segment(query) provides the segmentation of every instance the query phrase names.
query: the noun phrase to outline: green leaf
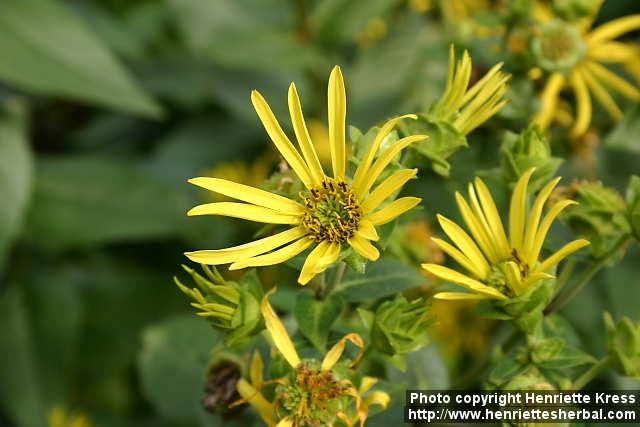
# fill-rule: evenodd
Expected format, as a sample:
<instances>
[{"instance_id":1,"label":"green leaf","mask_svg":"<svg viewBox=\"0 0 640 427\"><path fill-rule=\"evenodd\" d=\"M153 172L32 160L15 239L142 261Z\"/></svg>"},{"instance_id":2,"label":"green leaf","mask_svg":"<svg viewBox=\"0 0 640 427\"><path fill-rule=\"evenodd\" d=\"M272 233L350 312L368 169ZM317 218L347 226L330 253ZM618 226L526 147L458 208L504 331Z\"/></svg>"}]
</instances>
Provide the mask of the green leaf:
<instances>
[{"instance_id":1,"label":"green leaf","mask_svg":"<svg viewBox=\"0 0 640 427\"><path fill-rule=\"evenodd\" d=\"M26 427L45 427L44 415L45 411L42 396L42 391L38 380L35 356L26 308L23 303L23 299L16 287L12 286L0 296L0 320L5 331L0 336L0 375L2 382L0 389L0 400L4 412L18 425Z\"/></svg>"},{"instance_id":2,"label":"green leaf","mask_svg":"<svg viewBox=\"0 0 640 427\"><path fill-rule=\"evenodd\" d=\"M300 292L297 297L293 313L298 325L300 331L314 346L322 355L325 351L328 337L331 327L340 315L344 307L344 300L338 295L333 294L325 300L316 300L312 292Z\"/></svg>"},{"instance_id":3,"label":"green leaf","mask_svg":"<svg viewBox=\"0 0 640 427\"><path fill-rule=\"evenodd\" d=\"M167 319L146 329L142 337L142 348L138 361L138 367L144 394L158 412L169 420L184 423L195 423L203 411L200 403L203 393L205 372L210 358L210 351L216 340L216 334L206 323L194 316L190 315Z\"/></svg>"},{"instance_id":4,"label":"green leaf","mask_svg":"<svg viewBox=\"0 0 640 427\"><path fill-rule=\"evenodd\" d=\"M618 149L635 153L640 153L640 138L637 137L640 133L640 106L636 105L628 111L624 117L607 136L604 142L606 147Z\"/></svg>"},{"instance_id":5,"label":"green leaf","mask_svg":"<svg viewBox=\"0 0 640 427\"><path fill-rule=\"evenodd\" d=\"M352 271L347 271L343 280L338 287L337 293L344 297L347 302L355 302L376 299L388 296L426 283L427 279L423 276L414 268L392 259L381 259L375 263L371 263L364 274L359 274Z\"/></svg>"},{"instance_id":6,"label":"green leaf","mask_svg":"<svg viewBox=\"0 0 640 427\"><path fill-rule=\"evenodd\" d=\"M0 78L12 85L37 94L72 98L109 107L126 112L149 117L159 117L162 113L160 106L135 83L128 72L81 20L56 1L50 0L5 0L0 3L0 57L11 59L0 61Z\"/></svg>"},{"instance_id":7,"label":"green leaf","mask_svg":"<svg viewBox=\"0 0 640 427\"><path fill-rule=\"evenodd\" d=\"M101 244L115 241L165 237L175 232L184 216L184 210L189 204L182 194L169 185L150 177L131 163L113 159L98 159L91 157L74 156L63 158L45 158L39 162L33 202L28 218L27 233L35 241L44 246L56 249Z\"/></svg>"},{"instance_id":8,"label":"green leaf","mask_svg":"<svg viewBox=\"0 0 640 427\"><path fill-rule=\"evenodd\" d=\"M0 194L2 194L2 203L0 203L0 271L2 268L4 257L9 245L16 236L21 226L23 213L27 204L31 189L32 157L25 133L25 120L21 111L15 111L10 114L0 115Z\"/></svg>"}]
</instances>

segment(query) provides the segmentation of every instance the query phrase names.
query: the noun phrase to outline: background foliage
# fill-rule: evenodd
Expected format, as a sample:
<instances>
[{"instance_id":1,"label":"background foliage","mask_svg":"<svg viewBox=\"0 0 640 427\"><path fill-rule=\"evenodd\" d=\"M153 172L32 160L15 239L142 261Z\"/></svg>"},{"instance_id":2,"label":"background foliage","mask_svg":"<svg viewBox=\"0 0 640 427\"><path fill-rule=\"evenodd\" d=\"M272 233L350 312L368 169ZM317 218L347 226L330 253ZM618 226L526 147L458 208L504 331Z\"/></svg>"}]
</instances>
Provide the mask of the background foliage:
<instances>
[{"instance_id":1,"label":"background foliage","mask_svg":"<svg viewBox=\"0 0 640 427\"><path fill-rule=\"evenodd\" d=\"M418 13L402 0L261 0L73 1L51 0L3 0L0 4L0 356L0 425L35 427L46 425L46 416L55 406L83 411L96 426L222 426L222 418L203 411L204 375L216 337L205 321L195 318L171 281L187 249L223 247L248 239L256 230L244 222L210 217L185 218L185 211L208 196L191 188L184 181L223 165L234 173L256 174L249 166L261 160L268 171L276 170L278 161L250 105L249 92L256 87L267 97L278 116L286 117L285 88L295 79L308 116L325 121L325 80L332 65L341 64L347 82L348 122L364 130L391 115L422 109L441 93L446 67L447 47L453 36L445 31L436 11ZM454 385L486 342L494 324L480 322L463 308L434 308L442 317L432 332L437 342L409 356L407 372L389 366L386 377L399 392L407 386L441 388ZM475 171L495 168L502 134L490 127L519 130L527 123L522 111L534 96L514 83L510 105L493 121L470 137L470 148L456 153L450 179L425 171L410 189L425 199L414 219L433 224L436 212L454 216L452 191L463 187ZM637 104L617 127L598 115L602 135L593 144L573 145L560 134L552 140L553 154L567 158L559 172L568 184L573 177L597 178L621 191L640 163L640 118ZM562 311L589 352L602 352L602 309L640 321L639 253L636 246L616 267L605 270ZM368 287L358 287L359 274L349 273L339 293L346 304L385 296L429 281L407 266L410 259L391 243L389 251L402 261L387 259L370 266ZM261 271L265 283L278 283L281 289L273 302L278 308L290 310L296 298L294 272ZM639 11L637 1L607 1L598 21ZM467 44L480 70L500 60L474 38ZM312 343L323 347L327 338L314 329L312 318L299 323ZM609 372L594 387L623 387L625 381ZM370 420L372 425L395 422L400 417L394 408ZM224 425L247 425L252 415L247 411ZM407 237L419 240L421 231L415 228Z\"/></svg>"}]
</instances>

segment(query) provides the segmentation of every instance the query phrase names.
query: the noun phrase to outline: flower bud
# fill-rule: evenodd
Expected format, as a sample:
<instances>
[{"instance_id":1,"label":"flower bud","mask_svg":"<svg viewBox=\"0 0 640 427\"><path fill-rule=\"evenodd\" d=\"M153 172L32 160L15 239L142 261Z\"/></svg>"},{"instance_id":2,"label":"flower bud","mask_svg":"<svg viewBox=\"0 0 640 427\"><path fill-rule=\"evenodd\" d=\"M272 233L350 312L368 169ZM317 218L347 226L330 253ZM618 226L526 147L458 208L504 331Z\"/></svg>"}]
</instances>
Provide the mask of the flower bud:
<instances>
[{"instance_id":1,"label":"flower bud","mask_svg":"<svg viewBox=\"0 0 640 427\"><path fill-rule=\"evenodd\" d=\"M640 323L634 322L626 316L616 323L608 312L604 312L604 321L606 329L607 349L614 369L623 375L635 378L640 380Z\"/></svg>"},{"instance_id":2,"label":"flower bud","mask_svg":"<svg viewBox=\"0 0 640 427\"><path fill-rule=\"evenodd\" d=\"M231 346L245 340L258 333L263 328L259 308L259 302L262 297L262 290L255 272L246 273L240 280L240 284L225 280L216 269L202 265L206 278L188 266L182 265L183 269L191 275L196 287L190 288L184 285L174 276L174 280L179 289L192 300L191 305L200 311L196 314L207 319L213 328L225 334L224 339L226 345Z\"/></svg>"},{"instance_id":3,"label":"flower bud","mask_svg":"<svg viewBox=\"0 0 640 427\"><path fill-rule=\"evenodd\" d=\"M552 156L549 143L536 126L531 126L518 135L511 133L507 133L503 140L500 151L500 163L504 180L508 183L513 184L520 178L525 171L532 167L536 168L534 173L529 182L529 190L534 193L539 189L554 176L556 171L562 163L563 159Z\"/></svg>"},{"instance_id":4,"label":"flower bud","mask_svg":"<svg viewBox=\"0 0 640 427\"><path fill-rule=\"evenodd\" d=\"M421 297L410 302L400 295L396 299L382 303L376 310L371 333L374 347L382 353L390 355L403 354L417 350L427 344L429 339L426 329L434 322L429 313L429 306Z\"/></svg>"},{"instance_id":5,"label":"flower bud","mask_svg":"<svg viewBox=\"0 0 640 427\"><path fill-rule=\"evenodd\" d=\"M600 182L590 182L584 181L572 184L568 190L570 198L578 202L577 206L563 213L563 217L574 232L579 235L584 236L591 242L590 251L594 257L599 258L611 251L624 237L630 233L630 227L626 215L627 210L625 202L616 190L605 186Z\"/></svg>"}]
</instances>

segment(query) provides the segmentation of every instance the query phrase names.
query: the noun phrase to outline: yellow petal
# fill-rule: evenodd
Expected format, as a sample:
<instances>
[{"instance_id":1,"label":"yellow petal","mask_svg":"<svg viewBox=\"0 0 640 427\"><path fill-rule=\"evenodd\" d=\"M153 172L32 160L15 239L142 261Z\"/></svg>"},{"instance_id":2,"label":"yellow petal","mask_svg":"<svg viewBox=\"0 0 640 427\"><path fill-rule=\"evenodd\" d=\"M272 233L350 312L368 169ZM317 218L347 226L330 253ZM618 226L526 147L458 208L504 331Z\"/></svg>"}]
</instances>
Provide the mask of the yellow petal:
<instances>
[{"instance_id":1,"label":"yellow petal","mask_svg":"<svg viewBox=\"0 0 640 427\"><path fill-rule=\"evenodd\" d=\"M370 169L363 178L361 184L357 186L353 186L354 191L362 198L369 190L379 176L387 166L395 157L398 153L411 144L428 138L426 135L413 135L399 140L382 152Z\"/></svg>"},{"instance_id":2,"label":"yellow petal","mask_svg":"<svg viewBox=\"0 0 640 427\"><path fill-rule=\"evenodd\" d=\"M495 237L484 212L477 197L475 188L472 183L469 183L468 190L469 198L474 215L484 232L488 237L492 249L495 253L496 261L502 261L510 256L510 252L505 252L503 248L500 246L498 241Z\"/></svg>"},{"instance_id":3,"label":"yellow petal","mask_svg":"<svg viewBox=\"0 0 640 427\"><path fill-rule=\"evenodd\" d=\"M576 137L583 135L588 129L591 120L592 110L591 101L587 86L586 85L581 73L577 71L574 71L569 80L575 94L577 105L577 114L574 125L571 131L571 136Z\"/></svg>"},{"instance_id":4,"label":"yellow petal","mask_svg":"<svg viewBox=\"0 0 640 427\"><path fill-rule=\"evenodd\" d=\"M609 86L631 100L638 101L640 100L640 90L623 78L614 73L605 67L595 62L591 61L586 64L588 70L596 77Z\"/></svg>"},{"instance_id":5,"label":"yellow petal","mask_svg":"<svg viewBox=\"0 0 640 427\"><path fill-rule=\"evenodd\" d=\"M395 173L391 176L385 179L365 200L361 207L365 214L370 212L375 209L386 199L391 196L405 184L409 180L417 174L417 169L404 169Z\"/></svg>"},{"instance_id":6,"label":"yellow petal","mask_svg":"<svg viewBox=\"0 0 640 427\"><path fill-rule=\"evenodd\" d=\"M532 248L529 259L527 260L529 265L533 265L535 261L537 261L545 239L548 232L554 220L560 212L569 206L577 204L577 202L570 200L562 200L555 203L549 210L542 221L540 226L537 231L535 237L535 241Z\"/></svg>"},{"instance_id":7,"label":"yellow petal","mask_svg":"<svg viewBox=\"0 0 640 427\"><path fill-rule=\"evenodd\" d=\"M263 376L264 364L261 356L258 350L255 350L252 358L249 371L249 375L252 385L257 388L261 388L263 381Z\"/></svg>"},{"instance_id":8,"label":"yellow petal","mask_svg":"<svg viewBox=\"0 0 640 427\"><path fill-rule=\"evenodd\" d=\"M638 50L632 45L626 43L613 41L603 43L599 43L594 46L589 48L588 53L590 58L603 62L609 62L622 63L631 60L638 55Z\"/></svg>"},{"instance_id":9,"label":"yellow petal","mask_svg":"<svg viewBox=\"0 0 640 427\"><path fill-rule=\"evenodd\" d=\"M346 108L346 95L343 77L339 66L335 66L332 71L329 79L328 90L328 115L329 137L330 147L334 178L339 179L344 179L346 163L345 132Z\"/></svg>"},{"instance_id":10,"label":"yellow petal","mask_svg":"<svg viewBox=\"0 0 640 427\"><path fill-rule=\"evenodd\" d=\"M348 240L349 245L360 255L372 261L378 260L380 254L378 250L367 239L363 238L356 234L350 238Z\"/></svg>"},{"instance_id":11,"label":"yellow petal","mask_svg":"<svg viewBox=\"0 0 640 427\"><path fill-rule=\"evenodd\" d=\"M366 392L370 390L370 388L378 382L378 379L374 377L368 376L363 376L359 387L358 388L358 393L363 396Z\"/></svg>"},{"instance_id":12,"label":"yellow petal","mask_svg":"<svg viewBox=\"0 0 640 427\"><path fill-rule=\"evenodd\" d=\"M325 270L335 259L339 253L340 245L333 244L326 241L322 241L309 254L306 259L299 276L298 281L300 284L305 285L319 273ZM332 261L327 264L330 259ZM337 247L337 254L336 251L336 245Z\"/></svg>"},{"instance_id":13,"label":"yellow petal","mask_svg":"<svg viewBox=\"0 0 640 427\"><path fill-rule=\"evenodd\" d=\"M265 266L277 264L287 261L300 253L310 246L313 242L313 239L309 238L302 238L295 242L267 254L245 259L242 259L233 263L229 268L229 270L236 270L250 267Z\"/></svg>"},{"instance_id":14,"label":"yellow petal","mask_svg":"<svg viewBox=\"0 0 640 427\"><path fill-rule=\"evenodd\" d=\"M299 226L271 236L267 237L245 244L229 248L216 250L203 250L184 253L188 258L195 262L208 265L215 265L231 263L241 259L249 258L272 250L285 244L304 236L308 233L304 227Z\"/></svg>"},{"instance_id":15,"label":"yellow petal","mask_svg":"<svg viewBox=\"0 0 640 427\"><path fill-rule=\"evenodd\" d=\"M502 252L507 254L510 253L509 243L508 243L502 222L495 204L491 195L488 189L484 183L480 178L476 178L474 181L477 194L485 216L494 239L496 245L500 250Z\"/></svg>"},{"instance_id":16,"label":"yellow petal","mask_svg":"<svg viewBox=\"0 0 640 427\"><path fill-rule=\"evenodd\" d=\"M417 119L417 115L412 114L405 115L393 118L384 123L376 135L374 139L368 148L366 153L362 158L358 166L353 179L353 187L359 187L361 184L363 179L366 175L375 157L384 138L389 134L399 121L406 118Z\"/></svg>"},{"instance_id":17,"label":"yellow petal","mask_svg":"<svg viewBox=\"0 0 640 427\"><path fill-rule=\"evenodd\" d=\"M587 35L586 42L591 46L603 41L614 39L624 34L640 28L640 14L630 15L610 21L600 26Z\"/></svg>"},{"instance_id":18,"label":"yellow petal","mask_svg":"<svg viewBox=\"0 0 640 427\"><path fill-rule=\"evenodd\" d=\"M359 223L359 227L356 234L366 239L376 241L380 238L375 228L371 222L367 220L361 220Z\"/></svg>"},{"instance_id":19,"label":"yellow petal","mask_svg":"<svg viewBox=\"0 0 640 427\"><path fill-rule=\"evenodd\" d=\"M266 101L258 91L254 90L251 94L251 99L255 109L265 129L276 147L281 154L307 188L312 188L312 183L309 170L303 159L288 138L280 126L275 116Z\"/></svg>"},{"instance_id":20,"label":"yellow petal","mask_svg":"<svg viewBox=\"0 0 640 427\"><path fill-rule=\"evenodd\" d=\"M411 209L420 203L421 199L414 197L403 197L398 199L376 212L369 214L364 218L368 220L374 225L381 225L391 221L397 217Z\"/></svg>"},{"instance_id":21,"label":"yellow petal","mask_svg":"<svg viewBox=\"0 0 640 427\"><path fill-rule=\"evenodd\" d=\"M521 274L518 266L514 261L510 261L505 263L505 267L504 272L507 280L507 284L511 289L515 295L521 295L524 291Z\"/></svg>"},{"instance_id":22,"label":"yellow petal","mask_svg":"<svg viewBox=\"0 0 640 427\"><path fill-rule=\"evenodd\" d=\"M281 213L293 215L298 215L304 213L304 207L296 202L285 197L281 196L249 186L222 179L205 177L189 178L188 182L195 185L223 195L229 197L246 202L272 209Z\"/></svg>"},{"instance_id":23,"label":"yellow petal","mask_svg":"<svg viewBox=\"0 0 640 427\"><path fill-rule=\"evenodd\" d=\"M522 246L525 227L527 195L527 189L528 183L535 169L536 168L529 168L519 179L513 191L511 198L509 214L509 233L511 246L520 252Z\"/></svg>"},{"instance_id":24,"label":"yellow petal","mask_svg":"<svg viewBox=\"0 0 640 427\"><path fill-rule=\"evenodd\" d=\"M291 82L288 95L288 101L291 119L296 137L309 170L311 178L315 186L321 185L324 175L321 164L319 160L309 134L304 118L301 105L296 88L295 84Z\"/></svg>"},{"instance_id":25,"label":"yellow petal","mask_svg":"<svg viewBox=\"0 0 640 427\"><path fill-rule=\"evenodd\" d=\"M474 242L463 229L453 222L442 215L438 214L437 217L442 229L446 234L461 251L474 267L473 271L477 272L476 276L483 278L489 273L490 267L483 255Z\"/></svg>"},{"instance_id":26,"label":"yellow petal","mask_svg":"<svg viewBox=\"0 0 640 427\"><path fill-rule=\"evenodd\" d=\"M613 98L607 91L594 77L588 69L583 72L583 74L586 83L588 87L594 95L596 99L605 109L614 120L619 120L622 118L623 114Z\"/></svg>"},{"instance_id":27,"label":"yellow petal","mask_svg":"<svg viewBox=\"0 0 640 427\"><path fill-rule=\"evenodd\" d=\"M494 263L500 261L497 251L492 242L487 229L483 225L480 219L474 213L460 193L456 192L455 196L457 204L467 228L469 229L475 241L481 249L487 259Z\"/></svg>"},{"instance_id":28,"label":"yellow petal","mask_svg":"<svg viewBox=\"0 0 640 427\"><path fill-rule=\"evenodd\" d=\"M565 245L560 249L550 256L537 267L534 272L543 272L556 265L566 257L572 253L590 244L590 242L584 239L579 239L571 242Z\"/></svg>"},{"instance_id":29,"label":"yellow petal","mask_svg":"<svg viewBox=\"0 0 640 427\"><path fill-rule=\"evenodd\" d=\"M487 299L488 297L482 294L474 293L452 292L439 292L433 296L434 299L443 300L478 300Z\"/></svg>"},{"instance_id":30,"label":"yellow petal","mask_svg":"<svg viewBox=\"0 0 640 427\"><path fill-rule=\"evenodd\" d=\"M278 212L272 209L246 203L224 202L215 202L196 206L187 212L187 216L208 215L218 215L239 218L258 222L274 224L296 224L300 222L300 216L284 214Z\"/></svg>"},{"instance_id":31,"label":"yellow petal","mask_svg":"<svg viewBox=\"0 0 640 427\"><path fill-rule=\"evenodd\" d=\"M376 390L367 395L363 400L363 406L366 407L374 405L381 406L383 410L386 408L390 400L390 396L386 392L378 390Z\"/></svg>"},{"instance_id":32,"label":"yellow petal","mask_svg":"<svg viewBox=\"0 0 640 427\"><path fill-rule=\"evenodd\" d=\"M431 240L446 253L454 259L463 267L476 278L481 279L485 279L485 271L484 271L476 266L460 251L456 248L445 241L437 238L432 238Z\"/></svg>"},{"instance_id":33,"label":"yellow petal","mask_svg":"<svg viewBox=\"0 0 640 427\"><path fill-rule=\"evenodd\" d=\"M263 395L244 379L239 379L235 385L239 395L255 409L267 425L273 425L273 405L265 399Z\"/></svg>"},{"instance_id":34,"label":"yellow petal","mask_svg":"<svg viewBox=\"0 0 640 427\"><path fill-rule=\"evenodd\" d=\"M545 279L553 279L556 277L555 276L545 273L541 272L537 272L537 273L532 274L525 278L522 285L523 289L527 289L532 285L539 280Z\"/></svg>"},{"instance_id":35,"label":"yellow petal","mask_svg":"<svg viewBox=\"0 0 640 427\"><path fill-rule=\"evenodd\" d=\"M293 427L293 421L291 417L286 417L281 420L280 420L276 426L277 427Z\"/></svg>"},{"instance_id":36,"label":"yellow petal","mask_svg":"<svg viewBox=\"0 0 640 427\"><path fill-rule=\"evenodd\" d=\"M554 116L560 91L564 85L565 79L562 74L556 72L551 75L544 88L540 100L540 109L533 118L533 122L538 124L542 129L546 129L551 122Z\"/></svg>"},{"instance_id":37,"label":"yellow petal","mask_svg":"<svg viewBox=\"0 0 640 427\"><path fill-rule=\"evenodd\" d=\"M422 267L429 272L446 281L458 284L476 292L498 299L505 299L508 298L497 290L467 276L449 268L435 264L423 264Z\"/></svg>"},{"instance_id":38,"label":"yellow petal","mask_svg":"<svg viewBox=\"0 0 640 427\"><path fill-rule=\"evenodd\" d=\"M296 350L284 326L271 306L268 299L269 296L277 290L274 286L263 298L261 304L261 311L265 321L265 325L277 349L292 367L295 368L300 364L300 359Z\"/></svg>"},{"instance_id":39,"label":"yellow petal","mask_svg":"<svg viewBox=\"0 0 640 427\"><path fill-rule=\"evenodd\" d=\"M332 368L338 361L343 354L346 342L349 341L359 347L359 353L349 366L352 367L356 365L362 357L364 349L364 342L360 335L353 333L349 333L340 339L326 354L321 364L321 371L327 371L332 369Z\"/></svg>"},{"instance_id":40,"label":"yellow petal","mask_svg":"<svg viewBox=\"0 0 640 427\"><path fill-rule=\"evenodd\" d=\"M557 177L546 184L538 194L531 209L528 214L526 225L524 241L524 248L521 253L525 262L530 265L536 260L533 257L533 247L535 243L536 234L544 205L561 178Z\"/></svg>"}]
</instances>

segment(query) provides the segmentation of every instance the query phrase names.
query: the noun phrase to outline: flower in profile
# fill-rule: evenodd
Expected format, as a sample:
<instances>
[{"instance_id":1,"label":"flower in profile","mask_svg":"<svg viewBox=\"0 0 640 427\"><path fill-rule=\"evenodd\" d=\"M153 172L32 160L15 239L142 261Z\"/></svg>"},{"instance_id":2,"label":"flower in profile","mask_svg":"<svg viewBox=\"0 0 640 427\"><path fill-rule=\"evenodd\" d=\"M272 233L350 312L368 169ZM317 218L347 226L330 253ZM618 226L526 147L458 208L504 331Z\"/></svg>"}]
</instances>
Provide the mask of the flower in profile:
<instances>
[{"instance_id":1,"label":"flower in profile","mask_svg":"<svg viewBox=\"0 0 640 427\"><path fill-rule=\"evenodd\" d=\"M511 75L501 72L502 63L495 64L482 78L469 88L472 70L472 62L469 53L465 50L461 58L456 62L454 45L450 45L449 60L446 87L443 95L438 102L431 107L428 114L432 120L450 123L461 135L466 135L485 122L505 106L507 102L503 97L507 89L506 84Z\"/></svg>"},{"instance_id":2,"label":"flower in profile","mask_svg":"<svg viewBox=\"0 0 640 427\"><path fill-rule=\"evenodd\" d=\"M443 230L455 245L434 237L433 241L467 271L461 272L437 264L424 264L423 268L441 279L463 286L473 292L443 292L436 294L434 298L451 300L466 299L495 299L504 300L525 294L540 279L552 278L548 271L571 253L589 244L584 238L568 243L544 260L539 260L545 238L554 220L561 211L576 202L569 200L561 200L554 203L543 218L543 207L560 179L553 179L541 189L532 206L527 211L527 186L535 168L530 168L520 178L516 184L511 197L509 215L509 237L505 232L498 210L488 189L481 179L476 178L474 184L469 184L469 202L460 194L456 192L456 202L471 236L464 229L442 215L437 216Z\"/></svg>"},{"instance_id":3,"label":"flower in profile","mask_svg":"<svg viewBox=\"0 0 640 427\"><path fill-rule=\"evenodd\" d=\"M565 86L570 86L576 100L576 116L571 132L572 136L577 137L582 135L588 130L592 115L592 95L614 120L619 120L622 116L622 112L611 94L615 92L633 101L640 101L640 91L638 87L612 71L603 64L619 64L633 75L640 64L640 52L637 47L614 39L640 28L640 15L630 15L606 23L590 31L590 22L586 25L573 24L556 19L541 23L539 34L532 40L532 49L540 67L550 73L540 97L541 105L533 120L543 128L547 128L557 113L560 93Z\"/></svg>"},{"instance_id":4,"label":"flower in profile","mask_svg":"<svg viewBox=\"0 0 640 427\"><path fill-rule=\"evenodd\" d=\"M189 211L187 215L221 215L265 223L290 226L287 230L246 244L224 249L189 252L185 254L192 261L209 265L231 264L232 270L255 266L263 266L281 263L299 254L309 247L314 247L306 258L298 280L303 286L317 274L322 272L337 260L343 248L350 247L365 259L376 260L380 254L372 242L379 238L375 227L390 221L417 205L421 199L414 197L403 197L384 205L385 201L393 197L405 183L416 175L417 169L402 169L383 180L376 188L372 188L387 166L401 151L412 143L427 138L421 135L414 135L403 138L381 150L382 142L401 119L417 117L413 115L400 116L385 122L365 154L352 177L347 176L345 136L346 98L344 83L340 68L336 66L330 76L328 90L329 139L333 174L329 177L323 170L306 126L295 85L290 84L288 100L291 119L300 150L293 145L281 127L266 101L258 91L252 91L251 98L255 109L272 141L305 187L296 200L256 188L217 178L201 177L188 180L193 184L246 203L221 202L199 205Z\"/></svg>"},{"instance_id":5,"label":"flower in profile","mask_svg":"<svg viewBox=\"0 0 640 427\"><path fill-rule=\"evenodd\" d=\"M258 412L263 420L270 426L332 425L338 420L350 427L358 422L363 426L368 414L369 407L376 404L385 409L390 398L386 392L370 390L377 380L371 377L363 377L358 388L344 375L358 363L363 354L364 342L358 334L350 333L341 338L326 354L321 362L314 359L301 359L284 326L269 303L268 294L262 299L261 308L267 329L275 346L291 368L290 374L282 378L267 381L263 379L263 362L258 352L254 353L249 370L249 380L239 379L236 387L242 399L233 405L247 402ZM360 352L353 361L346 365L346 369L335 369L340 362L347 340L360 348ZM276 383L274 402L269 402L261 392L262 387Z\"/></svg>"}]
</instances>

